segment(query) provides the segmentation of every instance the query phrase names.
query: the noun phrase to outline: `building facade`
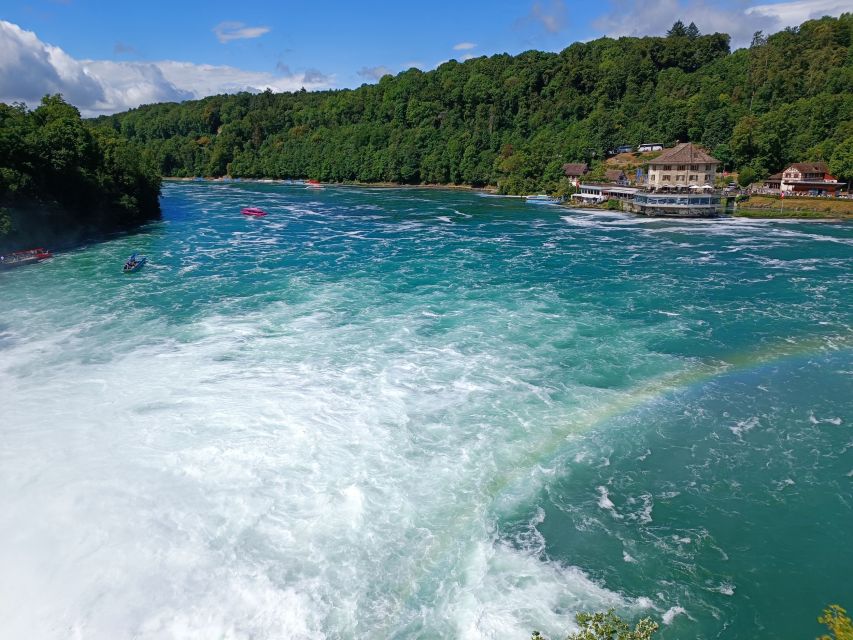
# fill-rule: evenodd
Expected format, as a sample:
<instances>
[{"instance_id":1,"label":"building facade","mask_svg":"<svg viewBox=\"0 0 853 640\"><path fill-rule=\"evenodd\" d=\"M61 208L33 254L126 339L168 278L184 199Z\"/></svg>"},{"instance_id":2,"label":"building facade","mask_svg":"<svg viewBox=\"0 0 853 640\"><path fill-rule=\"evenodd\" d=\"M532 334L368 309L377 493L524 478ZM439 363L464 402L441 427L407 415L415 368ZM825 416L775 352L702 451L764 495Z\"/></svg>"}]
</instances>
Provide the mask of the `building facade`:
<instances>
[{"instance_id":1,"label":"building facade","mask_svg":"<svg viewBox=\"0 0 853 640\"><path fill-rule=\"evenodd\" d=\"M787 167L781 174L777 187L782 194L796 194L820 196L825 195L835 195L844 187L846 183L841 182L831 175L826 164L822 162L815 162L811 163L795 163ZM774 180L779 174L770 178L766 183L769 188L777 186Z\"/></svg>"},{"instance_id":2,"label":"building facade","mask_svg":"<svg viewBox=\"0 0 853 640\"><path fill-rule=\"evenodd\" d=\"M665 150L661 155L649 162L647 188L656 191L660 190L713 189L717 171L720 163L703 149L691 143L682 143L673 148Z\"/></svg>"},{"instance_id":3,"label":"building facade","mask_svg":"<svg viewBox=\"0 0 853 640\"><path fill-rule=\"evenodd\" d=\"M716 193L702 193L698 194L682 193L664 193L642 192L635 195L629 209L633 212L648 216L679 217L715 217L722 213L722 197Z\"/></svg>"}]
</instances>

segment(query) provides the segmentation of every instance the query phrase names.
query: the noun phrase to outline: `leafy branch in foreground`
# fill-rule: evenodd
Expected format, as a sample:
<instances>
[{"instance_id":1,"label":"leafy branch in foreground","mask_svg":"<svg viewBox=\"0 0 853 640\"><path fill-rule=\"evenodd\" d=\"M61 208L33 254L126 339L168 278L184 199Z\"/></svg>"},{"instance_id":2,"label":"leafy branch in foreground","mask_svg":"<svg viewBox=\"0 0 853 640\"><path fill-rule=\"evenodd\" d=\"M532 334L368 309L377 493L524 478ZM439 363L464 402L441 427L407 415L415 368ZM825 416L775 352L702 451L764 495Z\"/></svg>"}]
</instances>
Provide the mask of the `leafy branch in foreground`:
<instances>
[{"instance_id":1,"label":"leafy branch in foreground","mask_svg":"<svg viewBox=\"0 0 853 640\"><path fill-rule=\"evenodd\" d=\"M659 625L647 617L640 620L633 629L611 609L606 612L600 612L592 614L586 613L578 613L575 618L579 627L578 631L568 636L566 640L648 640L659 629ZM534 631L530 640L544 640L543 636L538 631ZM848 640L845 636L837 640Z\"/></svg>"},{"instance_id":2,"label":"leafy branch in foreground","mask_svg":"<svg viewBox=\"0 0 853 640\"><path fill-rule=\"evenodd\" d=\"M831 634L822 636L817 640L853 640L853 622L847 614L845 609L838 605L830 605L824 611L822 615L818 617L818 622L827 626Z\"/></svg>"}]
</instances>

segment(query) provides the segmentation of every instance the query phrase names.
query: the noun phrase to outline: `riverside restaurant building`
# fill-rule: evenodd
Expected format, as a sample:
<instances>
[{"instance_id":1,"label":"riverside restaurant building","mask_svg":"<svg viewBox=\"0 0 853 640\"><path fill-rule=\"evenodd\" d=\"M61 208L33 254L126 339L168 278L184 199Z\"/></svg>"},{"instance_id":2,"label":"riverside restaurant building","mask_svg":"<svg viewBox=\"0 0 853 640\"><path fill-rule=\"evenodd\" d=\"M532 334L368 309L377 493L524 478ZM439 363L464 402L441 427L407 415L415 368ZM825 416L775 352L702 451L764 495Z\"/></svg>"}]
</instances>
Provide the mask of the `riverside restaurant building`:
<instances>
[{"instance_id":1,"label":"riverside restaurant building","mask_svg":"<svg viewBox=\"0 0 853 640\"><path fill-rule=\"evenodd\" d=\"M722 196L713 189L719 161L711 156L703 149L689 142L680 144L673 148L664 150L662 154L649 162L647 188L643 191L635 194L629 206L633 212L651 216L701 217L712 217L720 214L722 207Z\"/></svg>"}]
</instances>

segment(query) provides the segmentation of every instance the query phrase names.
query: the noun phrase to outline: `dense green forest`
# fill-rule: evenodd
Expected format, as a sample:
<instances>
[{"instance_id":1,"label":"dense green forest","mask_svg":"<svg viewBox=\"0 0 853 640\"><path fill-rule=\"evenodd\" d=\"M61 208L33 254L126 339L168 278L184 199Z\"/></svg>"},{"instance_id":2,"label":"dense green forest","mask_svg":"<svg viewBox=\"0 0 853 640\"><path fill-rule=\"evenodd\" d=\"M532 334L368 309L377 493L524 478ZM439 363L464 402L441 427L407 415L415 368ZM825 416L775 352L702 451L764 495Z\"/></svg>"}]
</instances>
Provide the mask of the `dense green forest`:
<instances>
[{"instance_id":1,"label":"dense green forest","mask_svg":"<svg viewBox=\"0 0 853 640\"><path fill-rule=\"evenodd\" d=\"M505 192L530 192L555 188L561 179L561 164L570 161L598 162L617 145L691 140L707 147L732 170L749 168L760 179L791 161L826 160L839 175L853 179L853 13L836 18L813 20L767 37L757 32L750 47L731 52L727 34L700 35L694 26L675 25L667 37L607 38L572 45L559 53L529 52L448 62L428 73L413 69L354 90L226 95L188 102L151 105L97 120L98 127L137 143L165 176L307 177L328 181L345 181L495 185Z\"/></svg>"},{"instance_id":2,"label":"dense green forest","mask_svg":"<svg viewBox=\"0 0 853 640\"><path fill-rule=\"evenodd\" d=\"M40 106L30 112L25 106L0 104L0 251L35 244L49 243L53 245L73 242L84 235L122 228L159 216L160 177L156 166L142 159L139 150L119 135L82 120L77 109L56 96L44 97Z\"/></svg>"}]
</instances>

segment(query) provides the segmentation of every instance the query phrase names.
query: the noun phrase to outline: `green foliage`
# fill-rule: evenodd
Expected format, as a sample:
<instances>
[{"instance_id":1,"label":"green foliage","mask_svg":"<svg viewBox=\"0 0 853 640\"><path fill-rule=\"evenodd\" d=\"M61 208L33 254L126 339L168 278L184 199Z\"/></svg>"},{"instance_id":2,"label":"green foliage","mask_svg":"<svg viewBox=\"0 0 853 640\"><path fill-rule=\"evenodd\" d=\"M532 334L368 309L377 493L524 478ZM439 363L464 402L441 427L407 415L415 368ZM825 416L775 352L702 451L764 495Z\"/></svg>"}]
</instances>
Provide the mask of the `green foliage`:
<instances>
[{"instance_id":1,"label":"green foliage","mask_svg":"<svg viewBox=\"0 0 853 640\"><path fill-rule=\"evenodd\" d=\"M738 182L739 186L743 188L747 187L751 184L756 181L756 172L752 167L747 166L740 169L738 173Z\"/></svg>"},{"instance_id":2,"label":"green foliage","mask_svg":"<svg viewBox=\"0 0 853 640\"><path fill-rule=\"evenodd\" d=\"M593 614L585 613L576 614L576 621L579 627L578 631L568 636L566 640L648 640L658 631L659 625L648 618L641 619L633 629L611 609L606 612L601 612ZM546 640L538 631L534 631L530 640Z\"/></svg>"},{"instance_id":3,"label":"green foliage","mask_svg":"<svg viewBox=\"0 0 853 640\"><path fill-rule=\"evenodd\" d=\"M494 185L504 193L533 193L558 189L563 162L601 162L610 148L653 140L697 142L718 153L727 169L748 166L760 177L816 155L830 159L853 135L853 13L836 18L821 18L767 37L757 32L750 48L730 52L727 34L700 35L698 27L676 22L668 37L608 38L573 44L559 53L530 51L514 56L503 54L460 62L450 61L427 73L413 69L354 90L215 96L196 101L145 106L95 121L100 130L131 140L164 176L309 177L327 181L345 181ZM55 132L62 139L75 140L73 130ZM86 148L72 145L75 153L86 156ZM64 156L51 160L62 166Z\"/></svg>"},{"instance_id":4,"label":"green foliage","mask_svg":"<svg viewBox=\"0 0 853 640\"><path fill-rule=\"evenodd\" d=\"M7 236L11 233L12 229L12 222L11 215L8 209L0 207L0 240Z\"/></svg>"},{"instance_id":5,"label":"green foliage","mask_svg":"<svg viewBox=\"0 0 853 640\"><path fill-rule=\"evenodd\" d=\"M818 622L827 626L830 632L828 635L821 636L818 640L853 640L853 622L847 614L846 610L838 605L831 605L824 610L822 615L818 618Z\"/></svg>"},{"instance_id":6,"label":"green foliage","mask_svg":"<svg viewBox=\"0 0 853 640\"><path fill-rule=\"evenodd\" d=\"M621 203L616 199L609 199L606 203L606 209L611 210L621 210Z\"/></svg>"},{"instance_id":7,"label":"green foliage","mask_svg":"<svg viewBox=\"0 0 853 640\"><path fill-rule=\"evenodd\" d=\"M567 640L648 640L658 630L659 625L648 618L641 619L633 629L611 609L605 613L588 614L584 613L577 614L576 620L580 628L578 632L570 635Z\"/></svg>"},{"instance_id":8,"label":"green foliage","mask_svg":"<svg viewBox=\"0 0 853 640\"><path fill-rule=\"evenodd\" d=\"M159 197L160 179L156 167L140 158L140 151L114 131L96 129L82 120L78 111L57 95L45 97L37 108L30 112L24 105L0 105L0 242L4 245L58 238L67 233L111 229L136 223L159 215Z\"/></svg>"},{"instance_id":9,"label":"green foliage","mask_svg":"<svg viewBox=\"0 0 853 640\"><path fill-rule=\"evenodd\" d=\"M687 35L687 30L681 20L677 20L673 25L667 32L667 37L682 37Z\"/></svg>"},{"instance_id":10,"label":"green foliage","mask_svg":"<svg viewBox=\"0 0 853 640\"><path fill-rule=\"evenodd\" d=\"M837 145L829 163L830 171L838 178L847 181L848 187L853 180L853 135Z\"/></svg>"}]
</instances>

